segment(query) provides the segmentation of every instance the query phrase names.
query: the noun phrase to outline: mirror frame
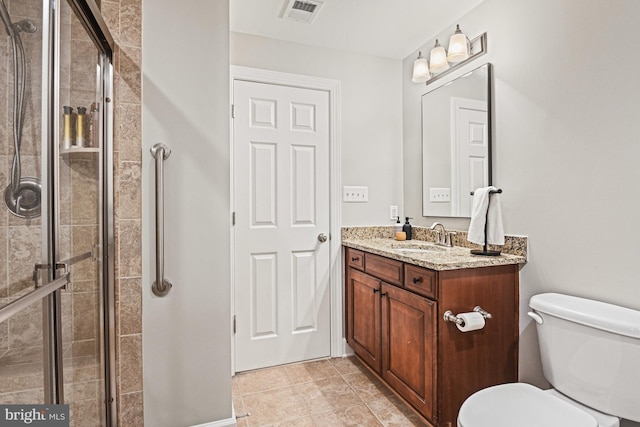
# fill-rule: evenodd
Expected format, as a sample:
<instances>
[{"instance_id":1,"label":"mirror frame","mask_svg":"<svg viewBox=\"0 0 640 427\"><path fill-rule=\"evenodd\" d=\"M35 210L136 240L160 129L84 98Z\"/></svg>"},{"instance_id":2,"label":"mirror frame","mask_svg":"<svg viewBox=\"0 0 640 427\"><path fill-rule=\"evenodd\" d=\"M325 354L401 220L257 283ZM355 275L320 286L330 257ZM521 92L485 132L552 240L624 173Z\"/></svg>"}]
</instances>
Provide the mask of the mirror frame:
<instances>
[{"instance_id":1,"label":"mirror frame","mask_svg":"<svg viewBox=\"0 0 640 427\"><path fill-rule=\"evenodd\" d=\"M457 80L462 78L486 66L486 82L487 124L487 157L488 161L487 168L487 186L493 185L493 144L494 140L493 136L494 128L493 99L493 65L489 61L459 76L421 95L421 155L422 167L421 186L422 190L421 194L422 198L421 203L421 213L422 217L468 218L471 215L455 215L451 213L444 215L436 214L425 212L425 197L429 197L426 192L428 189L425 178L425 146L424 107L423 100L425 96L453 83Z\"/></svg>"}]
</instances>

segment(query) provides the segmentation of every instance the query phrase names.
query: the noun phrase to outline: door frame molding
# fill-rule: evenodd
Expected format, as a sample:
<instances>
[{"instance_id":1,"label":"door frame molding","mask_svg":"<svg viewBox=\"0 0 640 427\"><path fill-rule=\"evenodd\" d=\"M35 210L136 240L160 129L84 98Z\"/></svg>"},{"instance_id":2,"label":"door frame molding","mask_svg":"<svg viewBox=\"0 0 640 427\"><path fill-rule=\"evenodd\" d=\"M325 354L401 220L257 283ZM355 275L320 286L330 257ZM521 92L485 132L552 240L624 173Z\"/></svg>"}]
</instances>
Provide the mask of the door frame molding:
<instances>
[{"instance_id":1,"label":"door frame molding","mask_svg":"<svg viewBox=\"0 0 640 427\"><path fill-rule=\"evenodd\" d=\"M240 66L230 65L230 98L233 103L234 97L233 88L235 80L246 81L326 91L329 95L329 174L330 184L329 188L330 200L329 210L330 230L330 313L330 356L335 357L343 356L346 352L346 345L343 335L344 326L342 277L341 220L341 146L340 81L331 79ZM235 252L234 231L233 225L230 229L231 263L231 325L235 314L235 293L234 256ZM230 149L230 192L232 212L235 212L235 194L233 149ZM235 374L235 335L231 330L232 368L232 374ZM233 119L230 115L230 123L231 147L234 143L233 126Z\"/></svg>"}]
</instances>

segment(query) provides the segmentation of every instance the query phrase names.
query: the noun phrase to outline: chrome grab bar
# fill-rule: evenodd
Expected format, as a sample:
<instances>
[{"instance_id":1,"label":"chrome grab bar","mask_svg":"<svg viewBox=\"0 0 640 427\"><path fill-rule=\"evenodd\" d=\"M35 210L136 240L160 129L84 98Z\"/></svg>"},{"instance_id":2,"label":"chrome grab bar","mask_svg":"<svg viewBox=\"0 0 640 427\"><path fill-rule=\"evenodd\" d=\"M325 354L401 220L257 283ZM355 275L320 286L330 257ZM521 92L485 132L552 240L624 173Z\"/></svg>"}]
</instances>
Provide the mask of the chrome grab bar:
<instances>
[{"instance_id":1,"label":"chrome grab bar","mask_svg":"<svg viewBox=\"0 0 640 427\"><path fill-rule=\"evenodd\" d=\"M156 236L156 279L152 286L152 290L155 295L161 297L167 295L172 286L170 282L164 278L164 226L163 175L163 161L167 159L171 154L171 150L164 144L158 143L151 148L151 153L155 159L156 174L155 177L155 188L156 208L155 212Z\"/></svg>"},{"instance_id":2,"label":"chrome grab bar","mask_svg":"<svg viewBox=\"0 0 640 427\"><path fill-rule=\"evenodd\" d=\"M14 315L23 310L29 306L70 283L70 276L68 272L61 277L51 282L39 287L34 291L0 308L0 324Z\"/></svg>"}]
</instances>

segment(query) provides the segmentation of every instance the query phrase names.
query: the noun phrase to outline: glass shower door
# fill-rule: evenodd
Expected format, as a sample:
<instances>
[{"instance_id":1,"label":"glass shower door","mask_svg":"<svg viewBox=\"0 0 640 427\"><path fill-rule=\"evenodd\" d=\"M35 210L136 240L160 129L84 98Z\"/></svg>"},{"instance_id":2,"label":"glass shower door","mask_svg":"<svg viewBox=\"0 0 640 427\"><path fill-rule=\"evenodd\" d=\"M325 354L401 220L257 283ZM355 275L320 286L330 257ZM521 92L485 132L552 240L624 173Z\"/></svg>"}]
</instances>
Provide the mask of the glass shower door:
<instances>
[{"instance_id":1,"label":"glass shower door","mask_svg":"<svg viewBox=\"0 0 640 427\"><path fill-rule=\"evenodd\" d=\"M0 404L69 404L71 427L115 425L114 376L110 366L114 360L113 337L113 199L111 138L112 118L112 40L93 0L0 0L0 161L0 184L5 203L0 202Z\"/></svg>"},{"instance_id":2,"label":"glass shower door","mask_svg":"<svg viewBox=\"0 0 640 427\"><path fill-rule=\"evenodd\" d=\"M105 424L105 394L104 331L102 266L100 254L103 243L101 237L101 160L99 118L104 106L100 63L101 54L68 1L61 1L60 5L59 46L59 87L57 103L58 131L58 193L56 215L58 230L55 237L56 263L70 273L71 283L62 293L61 306L62 352L64 383L64 401L70 405L71 426L96 426Z\"/></svg>"}]
</instances>

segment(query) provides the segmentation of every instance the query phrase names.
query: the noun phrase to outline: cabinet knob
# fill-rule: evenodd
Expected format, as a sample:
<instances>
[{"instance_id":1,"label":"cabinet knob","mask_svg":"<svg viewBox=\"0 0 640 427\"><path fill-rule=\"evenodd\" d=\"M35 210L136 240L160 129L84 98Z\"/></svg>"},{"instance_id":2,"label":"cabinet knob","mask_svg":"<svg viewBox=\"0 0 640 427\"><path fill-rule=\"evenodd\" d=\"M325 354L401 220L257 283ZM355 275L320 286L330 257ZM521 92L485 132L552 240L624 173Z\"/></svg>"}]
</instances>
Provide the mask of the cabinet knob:
<instances>
[{"instance_id":1,"label":"cabinet knob","mask_svg":"<svg viewBox=\"0 0 640 427\"><path fill-rule=\"evenodd\" d=\"M414 277L412 280L414 284L417 284L422 282L423 281L422 277Z\"/></svg>"},{"instance_id":2,"label":"cabinet knob","mask_svg":"<svg viewBox=\"0 0 640 427\"><path fill-rule=\"evenodd\" d=\"M373 292L374 294L380 291L378 290L380 289L375 288L374 287Z\"/></svg>"},{"instance_id":3,"label":"cabinet knob","mask_svg":"<svg viewBox=\"0 0 640 427\"><path fill-rule=\"evenodd\" d=\"M353 262L357 261L360 259L357 257L352 257L351 260Z\"/></svg>"}]
</instances>

